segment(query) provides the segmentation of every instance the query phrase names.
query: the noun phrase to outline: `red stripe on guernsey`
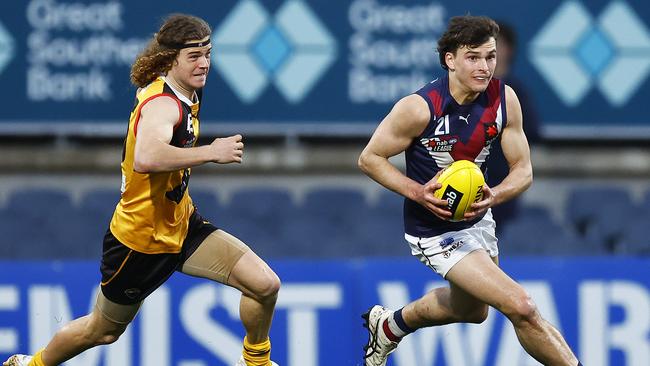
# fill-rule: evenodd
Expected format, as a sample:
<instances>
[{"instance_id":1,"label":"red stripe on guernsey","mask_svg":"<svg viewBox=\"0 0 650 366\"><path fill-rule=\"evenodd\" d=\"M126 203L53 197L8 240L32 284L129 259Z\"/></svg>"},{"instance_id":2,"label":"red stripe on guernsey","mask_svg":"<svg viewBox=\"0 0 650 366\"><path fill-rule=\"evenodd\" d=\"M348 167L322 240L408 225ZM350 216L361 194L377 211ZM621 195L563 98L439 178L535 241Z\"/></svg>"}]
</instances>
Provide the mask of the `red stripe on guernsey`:
<instances>
[{"instance_id":1,"label":"red stripe on guernsey","mask_svg":"<svg viewBox=\"0 0 650 366\"><path fill-rule=\"evenodd\" d=\"M481 123L474 130L471 137L469 139L467 145L460 141L455 144L450 154L454 160L466 160L475 161L476 158L481 151L485 143L484 131Z\"/></svg>"},{"instance_id":2,"label":"red stripe on guernsey","mask_svg":"<svg viewBox=\"0 0 650 366\"><path fill-rule=\"evenodd\" d=\"M382 326L384 332L388 339L394 342L399 342L400 340L400 338L395 336L393 332L391 331L388 323L388 319L385 319Z\"/></svg>"},{"instance_id":3,"label":"red stripe on guernsey","mask_svg":"<svg viewBox=\"0 0 650 366\"><path fill-rule=\"evenodd\" d=\"M430 117L433 118L431 119L438 118L441 113L442 107L442 103L443 99L441 95L439 94L437 90L433 89L427 94L430 99L431 103L434 108L434 111L435 115Z\"/></svg>"},{"instance_id":4,"label":"red stripe on guernsey","mask_svg":"<svg viewBox=\"0 0 650 366\"><path fill-rule=\"evenodd\" d=\"M487 106L484 110L477 125L467 143L466 145L460 141L454 145L450 154L454 160L467 160L474 161L481 152L486 142L485 129L484 124L486 123L495 122L501 100L500 91L500 81L492 78L486 90L488 101Z\"/></svg>"},{"instance_id":5,"label":"red stripe on guernsey","mask_svg":"<svg viewBox=\"0 0 650 366\"><path fill-rule=\"evenodd\" d=\"M175 95L167 93L159 93L161 94L156 94L144 100L138 107L136 114L136 118L134 124L134 137L137 137L137 128L140 118L141 110L143 106L152 100L158 97L164 96L169 97L176 101L178 106L179 112L179 118L178 122L174 126L174 131L180 124L183 116L181 103L179 99Z\"/></svg>"},{"instance_id":6,"label":"red stripe on guernsey","mask_svg":"<svg viewBox=\"0 0 650 366\"><path fill-rule=\"evenodd\" d=\"M486 91L488 99L488 104L483 113L480 119L480 123L487 122L495 122L497 118L497 113L501 101L500 90L500 80L492 79Z\"/></svg>"},{"instance_id":7,"label":"red stripe on guernsey","mask_svg":"<svg viewBox=\"0 0 650 366\"><path fill-rule=\"evenodd\" d=\"M500 92L501 86L501 81L494 79L493 78L489 84L487 91L488 99L488 106L485 111L480 121L493 122L496 120L496 114L498 110L501 100ZM492 113L488 115L488 113Z\"/></svg>"}]
</instances>

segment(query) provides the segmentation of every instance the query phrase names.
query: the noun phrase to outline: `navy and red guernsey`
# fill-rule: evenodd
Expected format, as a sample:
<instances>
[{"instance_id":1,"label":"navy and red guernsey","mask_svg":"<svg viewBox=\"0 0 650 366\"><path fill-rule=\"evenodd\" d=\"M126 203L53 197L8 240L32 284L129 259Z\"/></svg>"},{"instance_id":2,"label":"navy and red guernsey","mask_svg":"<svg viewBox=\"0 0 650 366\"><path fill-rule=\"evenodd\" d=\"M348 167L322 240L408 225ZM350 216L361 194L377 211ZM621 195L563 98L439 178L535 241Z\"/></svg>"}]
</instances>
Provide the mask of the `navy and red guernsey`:
<instances>
[{"instance_id":1,"label":"navy and red guernsey","mask_svg":"<svg viewBox=\"0 0 650 366\"><path fill-rule=\"evenodd\" d=\"M486 162L490 152L491 145L499 136L506 123L505 85L500 80L492 79L486 89L472 103L459 105L450 94L448 76L446 75L429 83L416 92L429 104L431 118L423 133L411 143L405 152L406 164L406 176L424 185L433 178L437 172L457 160L467 160L475 162L487 177ZM409 199L405 199L404 208L405 233L417 237L432 237L451 231L457 231L470 227L480 220L480 217L471 221L451 222L440 219L424 207Z\"/></svg>"}]
</instances>

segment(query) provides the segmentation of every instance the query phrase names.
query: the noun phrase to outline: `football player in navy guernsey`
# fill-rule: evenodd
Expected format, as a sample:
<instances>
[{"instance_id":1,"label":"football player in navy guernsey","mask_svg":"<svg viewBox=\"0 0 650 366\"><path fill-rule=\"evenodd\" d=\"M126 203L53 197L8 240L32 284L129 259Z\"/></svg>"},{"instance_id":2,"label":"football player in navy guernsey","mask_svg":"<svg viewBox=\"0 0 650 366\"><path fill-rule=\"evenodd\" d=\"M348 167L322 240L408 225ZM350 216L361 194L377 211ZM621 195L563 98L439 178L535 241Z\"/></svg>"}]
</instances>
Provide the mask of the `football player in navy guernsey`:
<instances>
[{"instance_id":1,"label":"football player in navy guernsey","mask_svg":"<svg viewBox=\"0 0 650 366\"><path fill-rule=\"evenodd\" d=\"M402 338L420 328L459 322L480 323L486 319L489 305L495 308L510 320L524 349L541 364L575 366L580 364L561 334L541 316L535 304L525 290L499 268L495 223L489 209L520 194L532 183L532 170L528 143L522 128L522 112L515 91L492 77L495 69L498 26L491 18L468 16L453 17L438 43L440 63L447 73L397 102L377 128L359 159L359 166L367 175L385 187L405 197L404 206L405 239L409 243L412 254L449 282L449 286L435 289L395 312L376 304L363 315L370 336L365 349L365 366L385 365L389 354L395 350ZM461 222L451 222L446 200L437 199L433 194L442 185L436 182L441 171L455 160L469 160L475 162L484 172L491 145L499 136L510 168L509 175L497 186L483 188L484 199L473 204ZM404 151L406 161L406 174L401 172L387 159Z\"/></svg>"}]
</instances>

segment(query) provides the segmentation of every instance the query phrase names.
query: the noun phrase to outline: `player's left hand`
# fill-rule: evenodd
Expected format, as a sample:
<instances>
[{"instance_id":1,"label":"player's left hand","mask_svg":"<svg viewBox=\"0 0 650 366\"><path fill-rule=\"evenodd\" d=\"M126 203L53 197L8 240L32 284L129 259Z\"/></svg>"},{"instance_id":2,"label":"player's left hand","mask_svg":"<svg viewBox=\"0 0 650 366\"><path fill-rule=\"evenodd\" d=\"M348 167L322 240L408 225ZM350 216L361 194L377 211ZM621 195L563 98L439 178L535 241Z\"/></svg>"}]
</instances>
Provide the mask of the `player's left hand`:
<instances>
[{"instance_id":1,"label":"player's left hand","mask_svg":"<svg viewBox=\"0 0 650 366\"><path fill-rule=\"evenodd\" d=\"M464 216L464 220L471 220L483 214L489 208L494 204L494 195L491 189L485 184L482 189L483 191L483 197L481 201L473 203L468 211L465 212Z\"/></svg>"}]
</instances>

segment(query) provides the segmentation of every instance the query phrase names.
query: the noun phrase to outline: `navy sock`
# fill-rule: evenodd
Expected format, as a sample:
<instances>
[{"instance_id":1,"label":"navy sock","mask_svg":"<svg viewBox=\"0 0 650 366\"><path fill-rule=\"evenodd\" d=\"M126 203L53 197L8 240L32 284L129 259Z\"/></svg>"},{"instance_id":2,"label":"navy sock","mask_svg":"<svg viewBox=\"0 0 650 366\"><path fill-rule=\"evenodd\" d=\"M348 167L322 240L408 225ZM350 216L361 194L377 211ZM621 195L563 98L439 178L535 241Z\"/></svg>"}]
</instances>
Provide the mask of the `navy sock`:
<instances>
[{"instance_id":1,"label":"navy sock","mask_svg":"<svg viewBox=\"0 0 650 366\"><path fill-rule=\"evenodd\" d=\"M402 316L402 310L403 308L400 309L394 312L393 317L394 320L397 325L404 333L409 334L414 332L415 330L407 325L404 320Z\"/></svg>"},{"instance_id":2,"label":"navy sock","mask_svg":"<svg viewBox=\"0 0 650 366\"><path fill-rule=\"evenodd\" d=\"M401 310L396 311L389 317L384 321L382 325L384 332L388 339L394 342L399 342L401 338L413 332L414 330L406 325L402 316L402 308Z\"/></svg>"}]
</instances>

